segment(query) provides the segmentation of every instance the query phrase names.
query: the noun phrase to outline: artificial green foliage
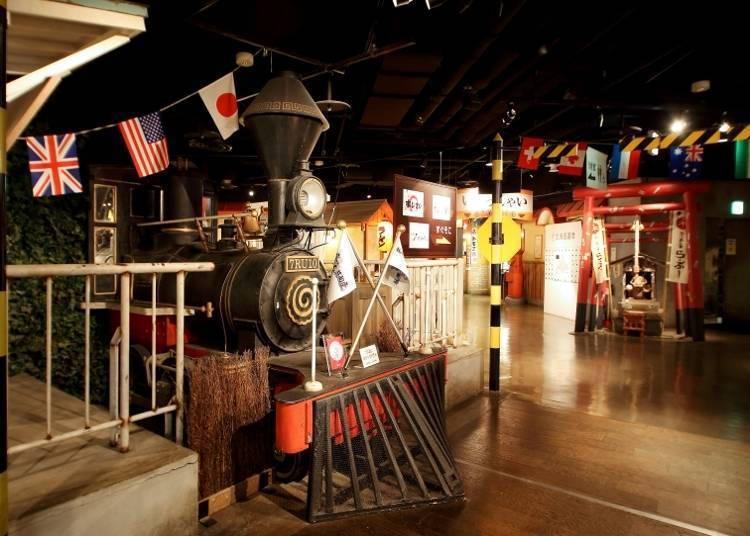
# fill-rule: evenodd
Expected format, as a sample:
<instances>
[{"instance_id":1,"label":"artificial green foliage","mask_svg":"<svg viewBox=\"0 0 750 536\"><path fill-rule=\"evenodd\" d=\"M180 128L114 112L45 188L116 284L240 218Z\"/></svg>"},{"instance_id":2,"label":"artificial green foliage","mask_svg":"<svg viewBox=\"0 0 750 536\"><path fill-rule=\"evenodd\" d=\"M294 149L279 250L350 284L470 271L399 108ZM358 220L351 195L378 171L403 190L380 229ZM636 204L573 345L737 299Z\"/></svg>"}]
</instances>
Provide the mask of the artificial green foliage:
<instances>
[{"instance_id":1,"label":"artificial green foliage","mask_svg":"<svg viewBox=\"0 0 750 536\"><path fill-rule=\"evenodd\" d=\"M24 145L20 142L8 154L7 201L7 264L43 264L82 263L87 261L87 244L89 199L86 193L54 197L36 198L32 197L31 185ZM52 377L54 385L81 398L84 390L84 315L79 306L84 296L84 279L79 277L55 277L53 281L53 358ZM10 281L9 325L10 374L24 371L40 379L45 379L45 304L46 288L44 279L19 279ZM103 402L106 398L106 349L104 343L105 335L92 314L91 359L91 394L93 402Z\"/></svg>"}]
</instances>

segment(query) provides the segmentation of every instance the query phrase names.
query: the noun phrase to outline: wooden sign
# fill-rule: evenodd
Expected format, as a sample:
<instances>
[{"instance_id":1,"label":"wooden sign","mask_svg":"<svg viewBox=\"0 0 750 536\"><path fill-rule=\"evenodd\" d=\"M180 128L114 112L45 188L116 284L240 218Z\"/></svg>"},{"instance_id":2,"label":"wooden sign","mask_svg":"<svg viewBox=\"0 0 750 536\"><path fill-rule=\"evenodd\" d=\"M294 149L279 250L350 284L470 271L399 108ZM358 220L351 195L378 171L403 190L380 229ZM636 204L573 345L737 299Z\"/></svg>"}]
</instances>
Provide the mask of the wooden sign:
<instances>
[{"instance_id":1,"label":"wooden sign","mask_svg":"<svg viewBox=\"0 0 750 536\"><path fill-rule=\"evenodd\" d=\"M455 257L457 236L456 221L456 188L400 175L394 175L394 227L403 224L406 229L401 239L406 257Z\"/></svg>"}]
</instances>

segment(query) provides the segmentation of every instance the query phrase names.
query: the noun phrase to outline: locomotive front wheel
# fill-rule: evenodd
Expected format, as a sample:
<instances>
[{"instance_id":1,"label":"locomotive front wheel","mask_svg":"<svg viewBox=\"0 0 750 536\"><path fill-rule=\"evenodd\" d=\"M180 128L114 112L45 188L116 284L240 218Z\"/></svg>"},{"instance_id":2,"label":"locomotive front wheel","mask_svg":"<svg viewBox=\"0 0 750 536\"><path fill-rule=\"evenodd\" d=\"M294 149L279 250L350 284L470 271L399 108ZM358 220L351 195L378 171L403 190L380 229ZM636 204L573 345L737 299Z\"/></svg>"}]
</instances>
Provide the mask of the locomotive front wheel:
<instances>
[{"instance_id":1,"label":"locomotive front wheel","mask_svg":"<svg viewBox=\"0 0 750 536\"><path fill-rule=\"evenodd\" d=\"M276 461L273 480L284 483L300 481L307 475L309 467L309 448L299 453L294 454L276 453L274 455Z\"/></svg>"}]
</instances>

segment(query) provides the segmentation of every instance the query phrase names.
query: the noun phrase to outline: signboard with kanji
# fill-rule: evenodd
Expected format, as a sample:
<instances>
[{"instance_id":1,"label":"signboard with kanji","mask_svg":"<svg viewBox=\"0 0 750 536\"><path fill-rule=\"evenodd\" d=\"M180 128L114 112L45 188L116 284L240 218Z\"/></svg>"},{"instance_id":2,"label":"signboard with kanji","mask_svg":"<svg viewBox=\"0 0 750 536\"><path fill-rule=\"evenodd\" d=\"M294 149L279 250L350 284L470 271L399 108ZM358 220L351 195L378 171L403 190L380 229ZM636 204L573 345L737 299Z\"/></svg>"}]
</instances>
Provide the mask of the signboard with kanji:
<instances>
[{"instance_id":1,"label":"signboard with kanji","mask_svg":"<svg viewBox=\"0 0 750 536\"><path fill-rule=\"evenodd\" d=\"M406 229L401 240L406 257L455 257L457 236L456 219L456 188L400 175L394 175L394 227L403 224Z\"/></svg>"}]
</instances>

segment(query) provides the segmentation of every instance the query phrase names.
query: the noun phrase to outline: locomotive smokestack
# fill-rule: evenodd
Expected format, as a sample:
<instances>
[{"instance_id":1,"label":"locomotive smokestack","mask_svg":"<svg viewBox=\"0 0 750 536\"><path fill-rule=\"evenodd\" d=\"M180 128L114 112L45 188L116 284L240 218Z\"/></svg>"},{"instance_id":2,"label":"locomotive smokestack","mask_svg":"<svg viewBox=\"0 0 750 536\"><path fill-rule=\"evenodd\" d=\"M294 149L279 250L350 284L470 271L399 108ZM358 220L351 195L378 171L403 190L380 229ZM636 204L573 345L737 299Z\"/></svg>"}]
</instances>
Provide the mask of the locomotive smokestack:
<instances>
[{"instance_id":1,"label":"locomotive smokestack","mask_svg":"<svg viewBox=\"0 0 750 536\"><path fill-rule=\"evenodd\" d=\"M277 78L270 79L243 114L240 122L249 129L268 178L269 190L269 227L276 227L285 222L286 212L287 182L298 174L299 170L307 168L305 163L309 158L322 132L329 128L328 122L296 74L289 71L282 71Z\"/></svg>"}]
</instances>

